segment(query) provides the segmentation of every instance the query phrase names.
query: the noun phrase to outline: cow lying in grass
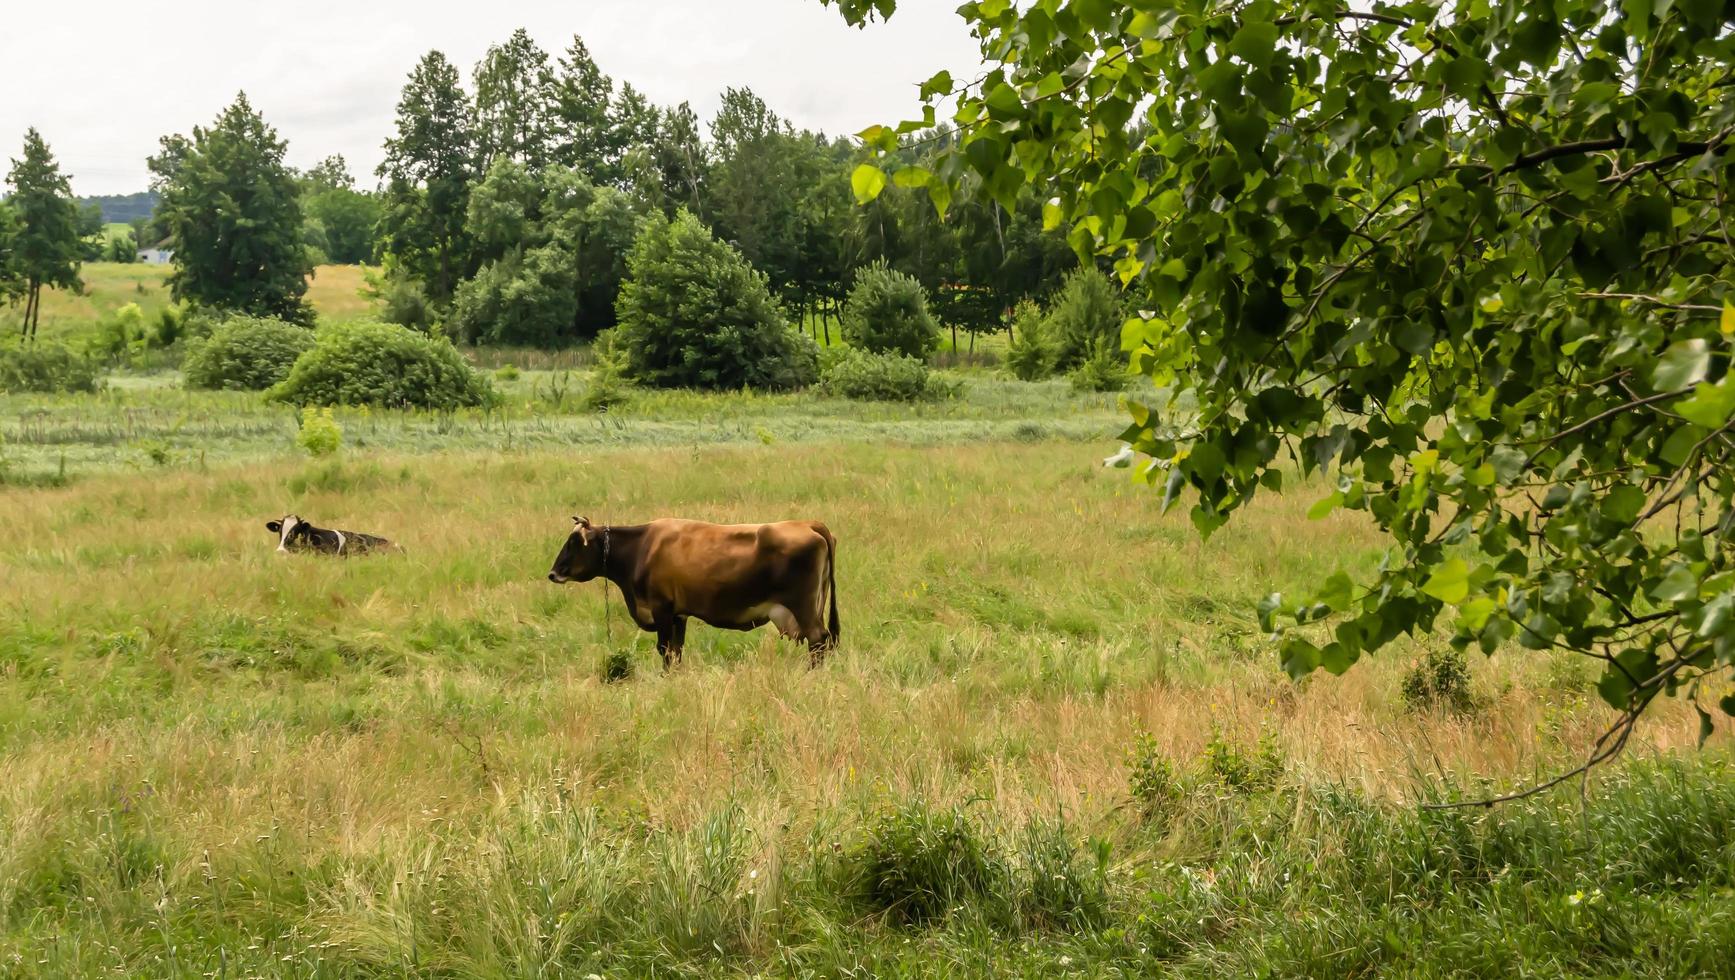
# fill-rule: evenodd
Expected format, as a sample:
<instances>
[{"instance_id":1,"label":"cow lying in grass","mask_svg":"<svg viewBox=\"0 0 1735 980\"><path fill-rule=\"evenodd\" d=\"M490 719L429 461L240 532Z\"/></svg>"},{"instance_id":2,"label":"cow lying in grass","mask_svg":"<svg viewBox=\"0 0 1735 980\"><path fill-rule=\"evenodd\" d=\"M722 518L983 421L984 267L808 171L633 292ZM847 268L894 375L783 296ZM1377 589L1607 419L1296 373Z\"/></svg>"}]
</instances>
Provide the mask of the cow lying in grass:
<instances>
[{"instance_id":1,"label":"cow lying in grass","mask_svg":"<svg viewBox=\"0 0 1735 980\"><path fill-rule=\"evenodd\" d=\"M823 523L794 521L766 524L720 525L688 520L664 519L638 526L596 527L583 517L573 517L574 525L547 578L554 583L587 582L601 576L619 586L632 619L645 631L655 631L665 670L680 662L688 617L725 629L751 630L771 621L786 637L807 643L812 667L818 665L840 634L835 589L835 539Z\"/></svg>"},{"instance_id":2,"label":"cow lying in grass","mask_svg":"<svg viewBox=\"0 0 1735 980\"><path fill-rule=\"evenodd\" d=\"M278 552L309 551L343 557L374 552L384 552L400 550L397 545L384 538L358 532L318 528L296 515L288 515L279 520L269 522L265 525L269 531L279 535Z\"/></svg>"}]
</instances>

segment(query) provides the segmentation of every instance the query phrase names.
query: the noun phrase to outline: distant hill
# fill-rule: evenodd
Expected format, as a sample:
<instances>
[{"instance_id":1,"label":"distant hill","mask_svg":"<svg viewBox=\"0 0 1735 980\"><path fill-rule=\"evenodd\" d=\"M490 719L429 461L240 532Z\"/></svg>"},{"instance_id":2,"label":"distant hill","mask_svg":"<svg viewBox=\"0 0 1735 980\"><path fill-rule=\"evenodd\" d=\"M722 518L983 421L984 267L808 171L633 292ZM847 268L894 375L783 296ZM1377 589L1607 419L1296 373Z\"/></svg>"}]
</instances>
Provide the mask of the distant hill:
<instances>
[{"instance_id":1,"label":"distant hill","mask_svg":"<svg viewBox=\"0 0 1735 980\"><path fill-rule=\"evenodd\" d=\"M136 218L151 218L158 202L158 195L152 191L142 191L133 194L123 195L105 195L79 198L79 204L83 206L94 203L101 207L105 223L129 223Z\"/></svg>"}]
</instances>

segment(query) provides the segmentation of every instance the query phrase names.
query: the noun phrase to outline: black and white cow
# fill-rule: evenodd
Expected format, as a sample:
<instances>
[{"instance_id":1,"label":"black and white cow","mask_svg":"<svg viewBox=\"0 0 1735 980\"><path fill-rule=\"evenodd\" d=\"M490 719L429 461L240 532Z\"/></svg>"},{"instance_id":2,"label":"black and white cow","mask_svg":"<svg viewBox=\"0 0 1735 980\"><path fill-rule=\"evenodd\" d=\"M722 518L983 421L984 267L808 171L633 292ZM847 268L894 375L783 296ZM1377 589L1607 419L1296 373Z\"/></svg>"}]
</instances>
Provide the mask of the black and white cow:
<instances>
[{"instance_id":1,"label":"black and white cow","mask_svg":"<svg viewBox=\"0 0 1735 980\"><path fill-rule=\"evenodd\" d=\"M402 550L386 538L357 532L318 528L297 515L289 515L266 524L267 530L279 535L278 552L308 551L345 557L373 552L385 552Z\"/></svg>"}]
</instances>

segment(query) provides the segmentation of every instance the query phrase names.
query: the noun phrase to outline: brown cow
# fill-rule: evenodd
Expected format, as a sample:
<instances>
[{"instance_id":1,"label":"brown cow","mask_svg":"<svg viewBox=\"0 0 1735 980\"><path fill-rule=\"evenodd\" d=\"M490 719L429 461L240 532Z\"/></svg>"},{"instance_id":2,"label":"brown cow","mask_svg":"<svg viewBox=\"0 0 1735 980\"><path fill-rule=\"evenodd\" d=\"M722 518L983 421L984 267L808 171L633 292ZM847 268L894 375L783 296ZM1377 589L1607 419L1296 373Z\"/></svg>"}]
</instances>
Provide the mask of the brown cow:
<instances>
[{"instance_id":1,"label":"brown cow","mask_svg":"<svg viewBox=\"0 0 1735 980\"><path fill-rule=\"evenodd\" d=\"M637 526L595 527L585 518L573 517L574 525L547 578L554 583L589 582L600 575L620 588L631 618L645 631L655 631L665 670L680 662L688 617L725 629L750 630L771 622L787 637L807 643L811 666L817 666L840 635L835 589L835 539L824 523L791 521L766 524L720 525L691 520L663 519Z\"/></svg>"}]
</instances>

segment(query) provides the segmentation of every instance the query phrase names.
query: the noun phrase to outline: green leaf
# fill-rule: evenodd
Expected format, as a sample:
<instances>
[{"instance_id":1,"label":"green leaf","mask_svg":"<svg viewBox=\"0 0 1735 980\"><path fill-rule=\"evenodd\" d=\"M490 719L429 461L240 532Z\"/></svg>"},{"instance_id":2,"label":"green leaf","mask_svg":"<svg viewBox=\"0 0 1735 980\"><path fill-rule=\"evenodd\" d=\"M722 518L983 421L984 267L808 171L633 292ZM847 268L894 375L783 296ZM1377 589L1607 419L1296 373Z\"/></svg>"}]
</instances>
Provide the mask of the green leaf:
<instances>
[{"instance_id":1,"label":"green leaf","mask_svg":"<svg viewBox=\"0 0 1735 980\"><path fill-rule=\"evenodd\" d=\"M1724 299L1720 320L1720 331L1725 338L1735 337L1735 304L1731 304L1729 300Z\"/></svg>"},{"instance_id":2,"label":"green leaf","mask_svg":"<svg viewBox=\"0 0 1735 980\"><path fill-rule=\"evenodd\" d=\"M1658 391L1673 391L1687 388L1703 380L1708 370L1710 358L1708 346L1704 339L1694 339L1673 343L1662 355L1652 373L1652 383Z\"/></svg>"},{"instance_id":3,"label":"green leaf","mask_svg":"<svg viewBox=\"0 0 1735 980\"><path fill-rule=\"evenodd\" d=\"M1322 519L1338 508L1344 501L1344 495L1340 492L1334 492L1314 504L1307 512L1307 519L1312 520L1318 520Z\"/></svg>"},{"instance_id":4,"label":"green leaf","mask_svg":"<svg viewBox=\"0 0 1735 980\"><path fill-rule=\"evenodd\" d=\"M921 85L919 96L922 100L926 100L933 96L940 95L951 95L954 83L949 71L942 70L931 77Z\"/></svg>"},{"instance_id":5,"label":"green leaf","mask_svg":"<svg viewBox=\"0 0 1735 980\"><path fill-rule=\"evenodd\" d=\"M1639 487L1632 484L1619 484L1612 488L1605 497L1601 508L1603 515L1610 520L1619 523L1630 523L1642 512L1648 500L1647 494Z\"/></svg>"},{"instance_id":6,"label":"green leaf","mask_svg":"<svg viewBox=\"0 0 1735 980\"><path fill-rule=\"evenodd\" d=\"M857 204L867 204L876 199L885 188L887 181L885 173L877 166L865 162L857 166L851 176L851 185Z\"/></svg>"},{"instance_id":7,"label":"green leaf","mask_svg":"<svg viewBox=\"0 0 1735 980\"><path fill-rule=\"evenodd\" d=\"M933 174L925 168L918 166L912 166L903 168L895 172L892 177L893 183L900 187L912 188L919 187L926 187L933 179Z\"/></svg>"},{"instance_id":8,"label":"green leaf","mask_svg":"<svg viewBox=\"0 0 1735 980\"><path fill-rule=\"evenodd\" d=\"M1714 385L1700 384L1690 396L1675 404L1674 410L1683 417L1696 424L1709 429L1720 429L1735 413L1735 384L1731 384L1731 375L1727 375Z\"/></svg>"},{"instance_id":9,"label":"green leaf","mask_svg":"<svg viewBox=\"0 0 1735 980\"><path fill-rule=\"evenodd\" d=\"M1463 601L1469 595L1469 567L1463 559L1455 558L1447 561L1436 568L1421 588L1422 592L1443 602L1454 605Z\"/></svg>"},{"instance_id":10,"label":"green leaf","mask_svg":"<svg viewBox=\"0 0 1735 980\"><path fill-rule=\"evenodd\" d=\"M1698 597L1700 589L1700 577L1686 564L1676 564L1668 572L1648 593L1649 597L1658 603L1671 604Z\"/></svg>"},{"instance_id":11,"label":"green leaf","mask_svg":"<svg viewBox=\"0 0 1735 980\"><path fill-rule=\"evenodd\" d=\"M1270 21L1253 21L1245 24L1236 32L1229 44L1230 52L1256 68L1263 69L1268 66L1273 55L1278 34L1278 27Z\"/></svg>"},{"instance_id":12,"label":"green leaf","mask_svg":"<svg viewBox=\"0 0 1735 980\"><path fill-rule=\"evenodd\" d=\"M1711 715L1695 701L1693 707L1698 716L1699 722L1698 747L1702 749L1707 739L1714 733L1714 728Z\"/></svg>"}]
</instances>

